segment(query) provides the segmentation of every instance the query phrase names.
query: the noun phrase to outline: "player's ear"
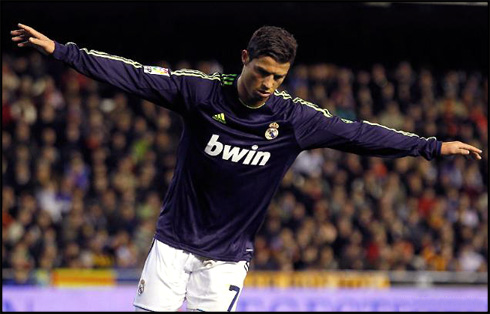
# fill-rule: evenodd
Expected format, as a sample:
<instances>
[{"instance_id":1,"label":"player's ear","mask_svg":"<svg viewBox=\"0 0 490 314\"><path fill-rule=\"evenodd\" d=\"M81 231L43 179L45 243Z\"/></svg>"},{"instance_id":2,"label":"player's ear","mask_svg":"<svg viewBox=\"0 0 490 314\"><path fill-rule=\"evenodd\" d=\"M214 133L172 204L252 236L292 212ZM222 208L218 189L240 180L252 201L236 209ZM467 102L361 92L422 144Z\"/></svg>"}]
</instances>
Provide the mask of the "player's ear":
<instances>
[{"instance_id":1,"label":"player's ear","mask_svg":"<svg viewBox=\"0 0 490 314\"><path fill-rule=\"evenodd\" d=\"M244 49L243 51L242 49L241 60L242 58L242 63L245 65L247 65L249 61L249 56L248 51Z\"/></svg>"}]
</instances>

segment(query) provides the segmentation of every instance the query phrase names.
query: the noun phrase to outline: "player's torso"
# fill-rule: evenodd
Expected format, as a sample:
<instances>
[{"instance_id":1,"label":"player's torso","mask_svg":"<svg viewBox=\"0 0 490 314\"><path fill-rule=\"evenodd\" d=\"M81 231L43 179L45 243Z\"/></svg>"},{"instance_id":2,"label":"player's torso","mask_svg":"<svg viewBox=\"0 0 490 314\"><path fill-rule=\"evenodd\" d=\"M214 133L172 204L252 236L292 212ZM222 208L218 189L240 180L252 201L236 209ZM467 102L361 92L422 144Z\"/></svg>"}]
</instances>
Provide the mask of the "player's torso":
<instances>
[{"instance_id":1,"label":"player's torso","mask_svg":"<svg viewBox=\"0 0 490 314\"><path fill-rule=\"evenodd\" d=\"M265 169L283 164L287 160L298 153L298 149L294 134L292 125L286 110L279 110L275 99L270 99L263 107L256 109L249 109L239 102L228 89L235 87L225 87L215 86L214 91L205 98L199 99L198 103L192 105L193 109L187 118L186 128L191 134L191 144L207 160L212 164L220 167L246 170L250 168Z\"/></svg>"},{"instance_id":2,"label":"player's torso","mask_svg":"<svg viewBox=\"0 0 490 314\"><path fill-rule=\"evenodd\" d=\"M190 109L184 117L184 129L180 143L175 174L159 220L158 231L159 239L193 252L223 260L236 260L249 259L253 241L253 236L262 222L270 201L284 174L297 156L299 150L287 110L279 110L278 103L272 98L262 107L258 109L247 108L241 104L236 96L235 86L222 86L213 82L204 82L198 86L197 97L190 97L186 100L195 102L186 104Z\"/></svg>"}]
</instances>

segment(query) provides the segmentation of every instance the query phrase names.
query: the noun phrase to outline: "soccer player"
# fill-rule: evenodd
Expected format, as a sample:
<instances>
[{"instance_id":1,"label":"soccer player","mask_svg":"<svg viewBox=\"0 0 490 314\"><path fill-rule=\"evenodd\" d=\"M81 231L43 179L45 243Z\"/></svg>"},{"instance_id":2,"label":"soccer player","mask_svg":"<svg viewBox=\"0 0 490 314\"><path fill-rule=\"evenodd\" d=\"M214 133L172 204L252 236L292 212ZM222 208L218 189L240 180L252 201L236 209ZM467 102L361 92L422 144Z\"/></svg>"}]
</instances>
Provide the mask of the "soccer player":
<instances>
[{"instance_id":1,"label":"soccer player","mask_svg":"<svg viewBox=\"0 0 490 314\"><path fill-rule=\"evenodd\" d=\"M481 149L459 142L442 142L433 137L426 138L366 121L352 121L340 118L312 103L277 90L285 78L295 58L297 43L291 34L279 27L265 26L254 32L246 49L241 52L242 71L240 75L215 73L210 75L194 70L176 70L146 65L121 57L94 50L81 49L74 43L60 44L28 26L19 24L19 29L10 32L19 47L32 47L65 63L88 77L108 83L176 112L183 117L184 127L179 146L175 173L162 206L152 246L144 266L134 301L136 311L174 311L179 309L186 298L188 310L203 311L235 311L237 303L254 249L254 237L265 217L268 206L284 175L301 151L316 148L330 148L362 155L385 157L421 156L429 160L441 155L470 155L480 160Z\"/></svg>"}]
</instances>

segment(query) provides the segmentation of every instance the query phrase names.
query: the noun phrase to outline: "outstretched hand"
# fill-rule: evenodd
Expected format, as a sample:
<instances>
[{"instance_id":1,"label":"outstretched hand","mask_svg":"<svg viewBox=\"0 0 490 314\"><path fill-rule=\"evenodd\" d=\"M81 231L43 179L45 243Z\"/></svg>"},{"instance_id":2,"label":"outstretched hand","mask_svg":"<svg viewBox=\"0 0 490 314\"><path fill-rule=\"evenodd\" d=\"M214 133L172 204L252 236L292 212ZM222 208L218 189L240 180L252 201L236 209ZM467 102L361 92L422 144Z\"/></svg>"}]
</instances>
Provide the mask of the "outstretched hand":
<instances>
[{"instance_id":1,"label":"outstretched hand","mask_svg":"<svg viewBox=\"0 0 490 314\"><path fill-rule=\"evenodd\" d=\"M53 53L55 49L55 45L54 41L49 38L31 27L19 23L18 25L21 29L11 31L12 41L18 42L17 46L22 47L32 47L38 50L45 55L49 55Z\"/></svg>"},{"instance_id":2,"label":"outstretched hand","mask_svg":"<svg viewBox=\"0 0 490 314\"><path fill-rule=\"evenodd\" d=\"M474 158L478 160L480 160L483 158L479 155L482 153L482 150L468 144L457 141L453 141L455 142L443 142L442 144L441 151L441 155L470 155Z\"/></svg>"}]
</instances>

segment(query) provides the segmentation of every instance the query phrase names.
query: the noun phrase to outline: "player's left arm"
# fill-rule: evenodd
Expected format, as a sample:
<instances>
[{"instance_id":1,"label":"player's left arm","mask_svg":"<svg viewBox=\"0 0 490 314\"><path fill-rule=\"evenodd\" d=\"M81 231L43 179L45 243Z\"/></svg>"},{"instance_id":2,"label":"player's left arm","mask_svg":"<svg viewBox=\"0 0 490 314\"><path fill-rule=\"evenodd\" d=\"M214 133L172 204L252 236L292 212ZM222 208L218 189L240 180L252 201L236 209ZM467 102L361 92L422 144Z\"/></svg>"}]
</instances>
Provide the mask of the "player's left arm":
<instances>
[{"instance_id":1,"label":"player's left arm","mask_svg":"<svg viewBox=\"0 0 490 314\"><path fill-rule=\"evenodd\" d=\"M361 155L392 158L408 156L421 156L428 160L438 156L459 155L470 155L477 159L481 159L481 150L468 144L460 142L445 142L439 141L434 137L425 138L412 133L393 129L385 126L367 121L352 121L332 115L325 109L302 106L297 116L302 117L295 130L298 143L302 149L307 149L323 147L327 147Z\"/></svg>"}]
</instances>

